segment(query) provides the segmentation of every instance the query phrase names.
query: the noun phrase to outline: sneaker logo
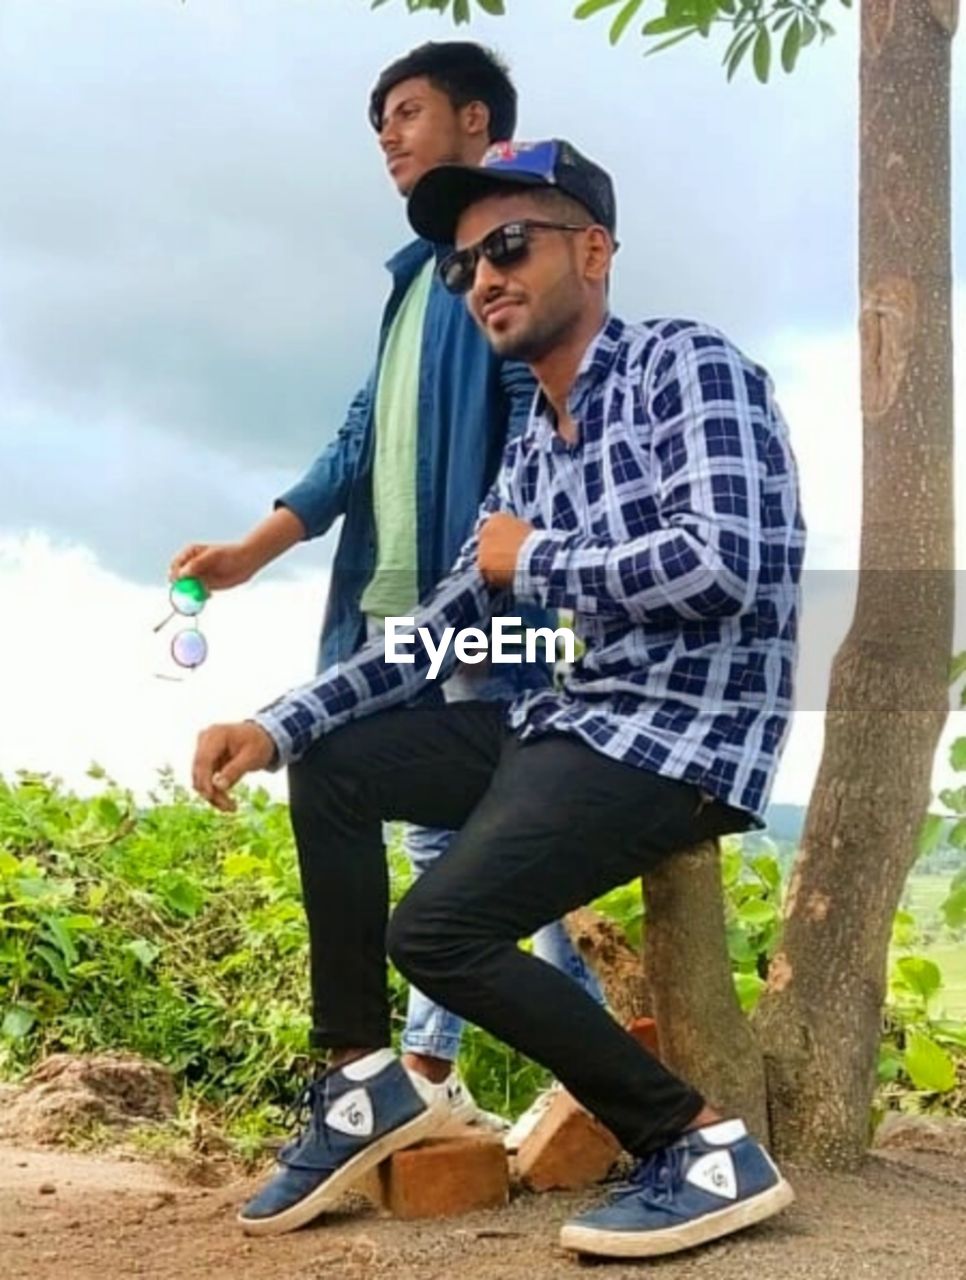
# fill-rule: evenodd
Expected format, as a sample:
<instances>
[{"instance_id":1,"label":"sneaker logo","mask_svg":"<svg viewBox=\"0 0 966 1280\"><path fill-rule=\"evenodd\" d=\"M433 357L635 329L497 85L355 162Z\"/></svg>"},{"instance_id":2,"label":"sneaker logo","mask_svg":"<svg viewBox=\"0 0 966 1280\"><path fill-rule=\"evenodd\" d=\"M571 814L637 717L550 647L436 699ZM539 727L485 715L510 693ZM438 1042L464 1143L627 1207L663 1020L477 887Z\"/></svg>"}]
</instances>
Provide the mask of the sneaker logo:
<instances>
[{"instance_id":1,"label":"sneaker logo","mask_svg":"<svg viewBox=\"0 0 966 1280\"><path fill-rule=\"evenodd\" d=\"M325 1116L325 1122L329 1127L352 1137L369 1137L374 1131L374 1115L370 1096L364 1088L349 1090L331 1105Z\"/></svg>"},{"instance_id":2,"label":"sneaker logo","mask_svg":"<svg viewBox=\"0 0 966 1280\"><path fill-rule=\"evenodd\" d=\"M702 1190L723 1199L736 1200L738 1195L737 1181L734 1163L731 1155L725 1152L717 1152L699 1157L690 1167L685 1176L685 1180Z\"/></svg>"}]
</instances>

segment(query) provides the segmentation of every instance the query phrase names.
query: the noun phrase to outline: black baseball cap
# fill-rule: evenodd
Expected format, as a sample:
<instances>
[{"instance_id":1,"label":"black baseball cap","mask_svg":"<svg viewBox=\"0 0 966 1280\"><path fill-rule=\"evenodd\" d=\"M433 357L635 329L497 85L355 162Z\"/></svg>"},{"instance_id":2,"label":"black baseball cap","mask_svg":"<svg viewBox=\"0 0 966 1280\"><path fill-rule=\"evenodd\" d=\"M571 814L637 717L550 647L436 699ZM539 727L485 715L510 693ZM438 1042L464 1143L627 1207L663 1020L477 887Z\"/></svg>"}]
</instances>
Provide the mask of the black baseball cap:
<instances>
[{"instance_id":1,"label":"black baseball cap","mask_svg":"<svg viewBox=\"0 0 966 1280\"><path fill-rule=\"evenodd\" d=\"M419 236L439 244L453 244L458 220L466 208L490 193L509 189L554 188L571 197L585 207L597 223L605 227L613 236L616 232L616 202L612 180L605 170L584 156L569 142L557 139L535 142L503 142L495 144L486 153L480 166L442 165L428 171L417 183L410 196L407 208L410 223Z\"/></svg>"}]
</instances>

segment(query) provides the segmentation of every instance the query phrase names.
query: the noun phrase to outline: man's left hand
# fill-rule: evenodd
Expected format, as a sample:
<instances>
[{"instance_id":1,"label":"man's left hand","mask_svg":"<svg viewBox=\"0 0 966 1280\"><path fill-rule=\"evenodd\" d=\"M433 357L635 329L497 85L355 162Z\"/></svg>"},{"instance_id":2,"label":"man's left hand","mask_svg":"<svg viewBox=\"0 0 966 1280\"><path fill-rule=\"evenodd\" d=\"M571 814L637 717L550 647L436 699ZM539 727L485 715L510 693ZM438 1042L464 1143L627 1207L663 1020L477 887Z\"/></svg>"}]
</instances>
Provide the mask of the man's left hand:
<instances>
[{"instance_id":1,"label":"man's left hand","mask_svg":"<svg viewBox=\"0 0 966 1280\"><path fill-rule=\"evenodd\" d=\"M534 528L530 523L504 512L497 512L489 517L482 526L479 534L478 566L483 577L489 586L502 589L512 588L519 549Z\"/></svg>"},{"instance_id":2,"label":"man's left hand","mask_svg":"<svg viewBox=\"0 0 966 1280\"><path fill-rule=\"evenodd\" d=\"M275 745L271 737L257 724L247 721L242 723L215 725L205 730L199 735L192 771L194 789L216 808L226 812L235 811L235 800L228 794L231 787L247 773L269 767L275 756Z\"/></svg>"}]
</instances>

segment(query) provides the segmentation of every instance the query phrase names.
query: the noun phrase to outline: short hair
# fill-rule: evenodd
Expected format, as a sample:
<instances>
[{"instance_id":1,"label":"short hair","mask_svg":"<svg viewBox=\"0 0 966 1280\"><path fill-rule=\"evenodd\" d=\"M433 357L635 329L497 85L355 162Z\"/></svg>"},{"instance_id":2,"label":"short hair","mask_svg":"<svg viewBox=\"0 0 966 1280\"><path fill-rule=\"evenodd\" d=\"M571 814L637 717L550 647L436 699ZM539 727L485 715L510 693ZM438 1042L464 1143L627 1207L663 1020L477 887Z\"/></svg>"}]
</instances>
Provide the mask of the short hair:
<instances>
[{"instance_id":1,"label":"short hair","mask_svg":"<svg viewBox=\"0 0 966 1280\"><path fill-rule=\"evenodd\" d=\"M507 188L507 196L524 194L531 198L547 212L554 220L588 227L594 224L596 220L593 214L577 199L554 187L538 187L529 188Z\"/></svg>"},{"instance_id":2,"label":"short hair","mask_svg":"<svg viewBox=\"0 0 966 1280\"><path fill-rule=\"evenodd\" d=\"M386 99L395 86L410 78L425 78L437 89L446 94L455 111L477 100L489 109L489 140L493 142L511 139L516 129L517 93L505 63L495 52L473 42L426 42L394 62L382 71L371 93L369 107L369 121L377 132L381 131Z\"/></svg>"}]
</instances>

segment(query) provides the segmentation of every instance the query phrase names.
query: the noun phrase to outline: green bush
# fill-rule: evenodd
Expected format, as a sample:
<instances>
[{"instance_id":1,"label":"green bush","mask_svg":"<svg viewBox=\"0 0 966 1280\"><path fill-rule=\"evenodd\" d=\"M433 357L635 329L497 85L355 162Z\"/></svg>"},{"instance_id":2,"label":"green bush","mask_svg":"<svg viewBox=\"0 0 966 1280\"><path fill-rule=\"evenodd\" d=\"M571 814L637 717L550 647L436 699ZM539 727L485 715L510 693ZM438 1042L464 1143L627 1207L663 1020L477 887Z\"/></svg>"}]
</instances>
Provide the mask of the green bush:
<instances>
[{"instance_id":1,"label":"green bush","mask_svg":"<svg viewBox=\"0 0 966 1280\"><path fill-rule=\"evenodd\" d=\"M293 1080L311 1068L306 1053L308 1018L307 947L296 860L286 808L261 789L240 790L238 813L221 816L177 786L167 771L145 807L93 768L101 794L79 799L51 776L22 773L11 783L0 777L0 1074L16 1078L47 1052L129 1049L170 1066L189 1104L211 1108L228 1132L253 1138L278 1125L293 1094ZM893 983L880 1068L889 1106L902 1091L926 1109L959 1100L957 1071L966 1051L964 1027L930 1012L941 976L911 954L901 959ZM741 1006L751 1012L761 994L779 930L782 889L781 866L765 840L745 854L738 840L726 841L723 858L729 949ZM545 1071L479 1030L468 1029L460 1067L482 1106L511 1116L524 1108L547 1079ZM647 928L638 886L632 884L610 893L596 905L621 924L636 947ZM411 871L396 842L389 851L393 901L407 889ZM402 978L390 970L392 1013L397 1034L403 1024L406 992ZM910 952L921 941L900 912L896 944ZM957 911L949 911L949 929L962 924Z\"/></svg>"}]
</instances>

